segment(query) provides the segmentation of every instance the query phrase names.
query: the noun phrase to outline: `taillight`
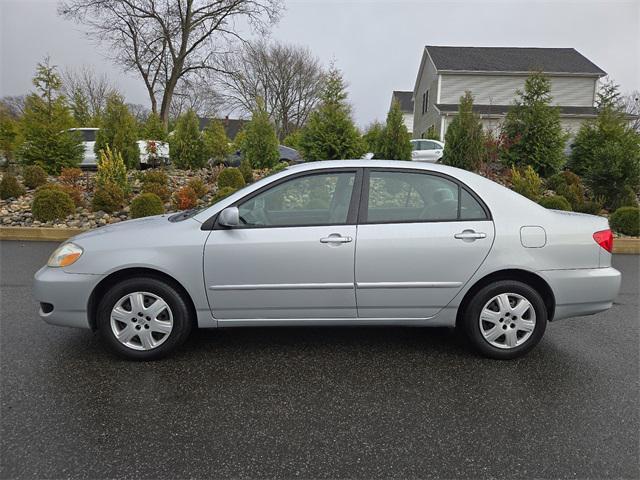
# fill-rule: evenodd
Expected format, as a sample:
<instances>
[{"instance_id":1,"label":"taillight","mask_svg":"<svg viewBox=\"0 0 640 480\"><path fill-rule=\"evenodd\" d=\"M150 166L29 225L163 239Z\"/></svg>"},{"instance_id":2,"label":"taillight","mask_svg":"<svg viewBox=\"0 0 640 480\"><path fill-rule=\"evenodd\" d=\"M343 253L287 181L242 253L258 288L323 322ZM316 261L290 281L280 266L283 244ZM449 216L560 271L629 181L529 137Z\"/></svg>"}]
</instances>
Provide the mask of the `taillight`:
<instances>
[{"instance_id":1,"label":"taillight","mask_svg":"<svg viewBox=\"0 0 640 480\"><path fill-rule=\"evenodd\" d=\"M601 247L609 252L612 252L613 246L613 235L611 229L599 231L593 234L594 239Z\"/></svg>"}]
</instances>

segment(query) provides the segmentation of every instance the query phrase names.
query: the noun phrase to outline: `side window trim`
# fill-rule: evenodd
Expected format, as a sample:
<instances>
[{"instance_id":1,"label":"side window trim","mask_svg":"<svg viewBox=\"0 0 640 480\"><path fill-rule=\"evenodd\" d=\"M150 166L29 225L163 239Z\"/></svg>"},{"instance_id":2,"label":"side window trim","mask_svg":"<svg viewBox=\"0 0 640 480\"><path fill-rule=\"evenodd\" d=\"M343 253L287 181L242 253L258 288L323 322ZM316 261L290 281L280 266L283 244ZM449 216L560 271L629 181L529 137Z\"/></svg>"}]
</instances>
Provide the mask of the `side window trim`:
<instances>
[{"instance_id":1,"label":"side window trim","mask_svg":"<svg viewBox=\"0 0 640 480\"><path fill-rule=\"evenodd\" d=\"M442 223L457 222L480 221L492 221L492 215L489 209L485 203L472 189L456 178L440 172L418 169L396 168L382 168L368 167L364 169L364 174L361 187L362 191L357 223L362 225L416 223ZM414 220L373 222L369 222L367 218L369 200L370 172L395 172L414 173L439 177L450 181L456 184L458 188L458 194L457 219L451 220ZM461 193L463 189L480 205L485 214L485 218L479 219L461 219Z\"/></svg>"},{"instance_id":2,"label":"side window trim","mask_svg":"<svg viewBox=\"0 0 640 480\"><path fill-rule=\"evenodd\" d=\"M359 213L361 192L362 190L363 168L357 168L346 167L342 168L335 168L306 171L286 176L259 189L250 193L238 200L234 202L227 207L235 207L271 189L289 181L300 178L321 175L340 173L355 173L354 182L352 190L346 222L342 223L295 225L240 226L231 228L246 230L278 228L299 228L321 226L333 226L356 225ZM223 226L218 223L219 211L204 223L212 225L211 230L229 230L229 227Z\"/></svg>"}]
</instances>

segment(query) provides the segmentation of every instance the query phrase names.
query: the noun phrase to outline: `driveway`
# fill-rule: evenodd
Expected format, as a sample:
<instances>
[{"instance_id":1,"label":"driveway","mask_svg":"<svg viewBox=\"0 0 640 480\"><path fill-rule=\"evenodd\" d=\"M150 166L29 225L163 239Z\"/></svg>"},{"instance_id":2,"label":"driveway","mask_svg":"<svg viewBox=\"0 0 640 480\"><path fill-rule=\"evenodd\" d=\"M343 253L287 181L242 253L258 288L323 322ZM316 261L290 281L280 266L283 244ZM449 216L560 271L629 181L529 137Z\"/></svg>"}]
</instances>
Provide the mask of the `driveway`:
<instances>
[{"instance_id":1,"label":"driveway","mask_svg":"<svg viewBox=\"0 0 640 480\"><path fill-rule=\"evenodd\" d=\"M389 328L326 328L236 329L197 332L177 356L155 363L129 363L109 355L92 332L48 326L38 319L30 291L32 276L56 245L40 243L4 242L0 244L1 478L219 478L223 477L378 478L613 478L639 478L639 442L639 256L616 256L613 264L623 272L623 289L613 309L603 314L551 323L541 344L525 358L507 363L476 357L459 337L447 329Z\"/></svg>"}]
</instances>

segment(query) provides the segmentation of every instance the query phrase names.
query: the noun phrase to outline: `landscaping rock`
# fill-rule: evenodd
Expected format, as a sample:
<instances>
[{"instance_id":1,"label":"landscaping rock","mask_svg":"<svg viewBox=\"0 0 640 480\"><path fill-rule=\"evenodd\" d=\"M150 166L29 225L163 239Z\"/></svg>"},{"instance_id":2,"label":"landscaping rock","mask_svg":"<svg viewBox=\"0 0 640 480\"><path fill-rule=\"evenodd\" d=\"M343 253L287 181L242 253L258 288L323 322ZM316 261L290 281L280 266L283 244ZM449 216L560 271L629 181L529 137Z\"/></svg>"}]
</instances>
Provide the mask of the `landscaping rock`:
<instances>
[{"instance_id":1,"label":"landscaping rock","mask_svg":"<svg viewBox=\"0 0 640 480\"><path fill-rule=\"evenodd\" d=\"M119 211L109 214L102 211L94 212L89 209L90 202L95 186L95 172L86 172L79 181L79 186L83 191L86 205L76 207L74 214L65 219L52 222L42 222L34 220L31 206L35 190L27 189L26 193L20 197L0 200L0 225L5 226L74 228L90 229L113 223L118 223L129 219L130 208L127 204ZM199 178L204 182L208 190L207 194L197 202L198 207L209 205L217 192L216 179L220 169L203 168L198 170L190 170L184 171L171 169L167 171L169 178L169 190L173 192L187 185L192 179ZM141 190L141 183L137 177L141 174L136 171L129 171L129 180L134 194L132 198ZM171 199L170 200L165 203L165 210L168 215L177 211ZM48 183L59 183L58 177L48 176ZM266 172L256 171L254 177L259 180Z\"/></svg>"}]
</instances>

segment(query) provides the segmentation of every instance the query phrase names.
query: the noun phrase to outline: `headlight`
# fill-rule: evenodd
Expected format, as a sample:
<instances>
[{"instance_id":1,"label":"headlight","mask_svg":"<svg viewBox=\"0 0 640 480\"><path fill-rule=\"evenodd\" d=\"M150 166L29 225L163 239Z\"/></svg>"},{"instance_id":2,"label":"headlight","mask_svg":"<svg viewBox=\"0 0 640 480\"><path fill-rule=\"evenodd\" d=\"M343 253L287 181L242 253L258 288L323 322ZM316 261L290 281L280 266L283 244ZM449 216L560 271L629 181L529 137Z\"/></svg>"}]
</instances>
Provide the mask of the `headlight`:
<instances>
[{"instance_id":1,"label":"headlight","mask_svg":"<svg viewBox=\"0 0 640 480\"><path fill-rule=\"evenodd\" d=\"M76 262L79 259L83 252L82 248L72 243L64 243L54 251L50 257L47 264L50 267L64 267L69 266Z\"/></svg>"}]
</instances>

